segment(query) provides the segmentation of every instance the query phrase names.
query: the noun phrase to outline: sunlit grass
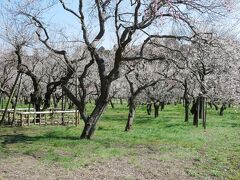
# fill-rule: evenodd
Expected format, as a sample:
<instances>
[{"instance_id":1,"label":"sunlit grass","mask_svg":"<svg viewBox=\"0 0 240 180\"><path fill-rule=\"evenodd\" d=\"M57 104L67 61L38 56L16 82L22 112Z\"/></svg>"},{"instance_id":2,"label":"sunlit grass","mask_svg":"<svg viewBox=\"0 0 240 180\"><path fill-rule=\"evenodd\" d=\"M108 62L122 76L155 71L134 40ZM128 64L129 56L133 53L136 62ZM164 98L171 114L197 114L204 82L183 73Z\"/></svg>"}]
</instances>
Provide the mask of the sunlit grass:
<instances>
[{"instance_id":1,"label":"sunlit grass","mask_svg":"<svg viewBox=\"0 0 240 180\"><path fill-rule=\"evenodd\" d=\"M132 158L137 157L139 148L148 148L157 153L163 154L157 158L158 160L171 161L175 159L187 159L196 162L192 166L187 168L186 171L190 176L212 176L232 178L239 177L240 157L240 111L236 108L231 108L227 109L224 116L219 116L217 111L208 109L207 124L207 128L205 132L200 123L198 128L192 126L192 116L189 123L184 123L184 113L182 105L169 105L161 112L159 117L155 118L146 114L145 106L139 106L134 123L133 128L130 132L123 132L127 118L127 109L126 104L122 105L116 104L114 110L109 106L106 112L102 117L98 124L96 132L92 140L78 140L83 126L82 121L78 127L72 126L33 126L27 127L1 128L0 135L0 158L7 158L14 154L20 154L29 155L39 159L44 162L56 163L67 168L76 168L82 166L86 166L93 161L103 161L113 157L129 156ZM88 105L89 110L93 105Z\"/></svg>"}]
</instances>

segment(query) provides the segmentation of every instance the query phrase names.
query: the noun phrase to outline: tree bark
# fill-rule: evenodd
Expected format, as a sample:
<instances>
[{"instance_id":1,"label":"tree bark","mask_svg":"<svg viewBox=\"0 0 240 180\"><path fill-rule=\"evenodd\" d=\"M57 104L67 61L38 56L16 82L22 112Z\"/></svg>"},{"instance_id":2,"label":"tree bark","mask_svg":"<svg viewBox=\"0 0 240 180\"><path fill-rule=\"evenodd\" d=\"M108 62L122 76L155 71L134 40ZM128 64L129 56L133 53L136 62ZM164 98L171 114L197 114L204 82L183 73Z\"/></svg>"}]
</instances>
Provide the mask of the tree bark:
<instances>
[{"instance_id":1,"label":"tree bark","mask_svg":"<svg viewBox=\"0 0 240 180\"><path fill-rule=\"evenodd\" d=\"M14 83L13 87L12 87L10 95L6 105L5 110L2 116L2 118L0 122L0 124L1 126L4 122L5 124L5 115L6 115L9 104L10 103L12 98L13 98L14 93L16 89L17 83L20 77L21 72L18 72L17 76Z\"/></svg>"},{"instance_id":2,"label":"tree bark","mask_svg":"<svg viewBox=\"0 0 240 180\"><path fill-rule=\"evenodd\" d=\"M68 109L73 109L74 107L74 103L71 102L73 101L69 101L69 104Z\"/></svg>"},{"instance_id":3,"label":"tree bark","mask_svg":"<svg viewBox=\"0 0 240 180\"><path fill-rule=\"evenodd\" d=\"M125 129L125 131L129 131L131 129L135 115L136 107L134 100L131 96L129 99L129 110L127 123Z\"/></svg>"},{"instance_id":4,"label":"tree bark","mask_svg":"<svg viewBox=\"0 0 240 180\"><path fill-rule=\"evenodd\" d=\"M161 101L160 104L161 110L160 108L161 111L164 110L165 106L165 102L163 101Z\"/></svg>"},{"instance_id":5,"label":"tree bark","mask_svg":"<svg viewBox=\"0 0 240 180\"><path fill-rule=\"evenodd\" d=\"M151 106L152 108L152 103L147 103L147 114L150 115L151 115L151 108L152 110Z\"/></svg>"},{"instance_id":6,"label":"tree bark","mask_svg":"<svg viewBox=\"0 0 240 180\"><path fill-rule=\"evenodd\" d=\"M159 108L160 104L159 101L155 102L154 103L155 117L155 118L159 116Z\"/></svg>"},{"instance_id":7,"label":"tree bark","mask_svg":"<svg viewBox=\"0 0 240 180\"><path fill-rule=\"evenodd\" d=\"M199 103L198 98L195 102L194 101L191 109L191 113L193 114L193 125L197 127L198 127L198 123L199 113Z\"/></svg>"},{"instance_id":8,"label":"tree bark","mask_svg":"<svg viewBox=\"0 0 240 180\"><path fill-rule=\"evenodd\" d=\"M183 101L185 112L185 122L188 122L189 120L189 107L190 103L188 93L188 82L186 78L184 81L183 87L184 85L184 90Z\"/></svg>"},{"instance_id":9,"label":"tree bark","mask_svg":"<svg viewBox=\"0 0 240 180\"><path fill-rule=\"evenodd\" d=\"M65 97L66 97L64 94L63 89L62 91L61 104L61 110L64 111L65 111L65 105L66 101ZM65 125L64 117L64 113L61 114L62 118L61 116L62 121L61 119L61 125Z\"/></svg>"},{"instance_id":10,"label":"tree bark","mask_svg":"<svg viewBox=\"0 0 240 180\"><path fill-rule=\"evenodd\" d=\"M108 103L107 104L107 100L106 102L101 102L99 105L98 102L94 109L92 113L88 118L86 122L84 122L84 128L81 134L80 139L91 139L91 138L93 135L95 131L96 127L96 125L98 121L103 113Z\"/></svg>"},{"instance_id":11,"label":"tree bark","mask_svg":"<svg viewBox=\"0 0 240 180\"><path fill-rule=\"evenodd\" d=\"M41 110L41 105L42 99L41 94L37 89L35 92L31 94L31 102L33 106L34 107L36 112L42 111ZM39 123L40 121L40 116L41 115L37 114L36 119L36 123Z\"/></svg>"},{"instance_id":12,"label":"tree bark","mask_svg":"<svg viewBox=\"0 0 240 180\"><path fill-rule=\"evenodd\" d=\"M202 97L200 97L198 98L199 104L199 119L202 119L203 117L203 107L204 105L203 104Z\"/></svg>"},{"instance_id":13,"label":"tree bark","mask_svg":"<svg viewBox=\"0 0 240 180\"><path fill-rule=\"evenodd\" d=\"M122 98L120 98L120 103L122 106L123 103Z\"/></svg>"},{"instance_id":14,"label":"tree bark","mask_svg":"<svg viewBox=\"0 0 240 180\"><path fill-rule=\"evenodd\" d=\"M112 100L110 100L110 104L112 108L113 110L114 108L114 102L113 104Z\"/></svg>"},{"instance_id":15,"label":"tree bark","mask_svg":"<svg viewBox=\"0 0 240 180\"><path fill-rule=\"evenodd\" d=\"M222 106L221 106L219 115L222 116L223 116L224 112L224 111L226 108L226 104L224 102Z\"/></svg>"},{"instance_id":16,"label":"tree bark","mask_svg":"<svg viewBox=\"0 0 240 180\"><path fill-rule=\"evenodd\" d=\"M203 121L203 126L205 130L206 128L206 116L207 104L205 103L206 99L205 97L202 97L203 109L202 108L203 114L203 119L202 117ZM205 106L205 104L206 104L206 105Z\"/></svg>"},{"instance_id":17,"label":"tree bark","mask_svg":"<svg viewBox=\"0 0 240 180\"><path fill-rule=\"evenodd\" d=\"M211 102L208 103L208 104L211 109L213 108L213 107Z\"/></svg>"},{"instance_id":18,"label":"tree bark","mask_svg":"<svg viewBox=\"0 0 240 180\"><path fill-rule=\"evenodd\" d=\"M55 94L53 92L52 96L54 108L58 108L58 102Z\"/></svg>"},{"instance_id":19,"label":"tree bark","mask_svg":"<svg viewBox=\"0 0 240 180\"><path fill-rule=\"evenodd\" d=\"M215 108L216 111L218 111L218 106L214 103L212 103Z\"/></svg>"},{"instance_id":20,"label":"tree bark","mask_svg":"<svg viewBox=\"0 0 240 180\"><path fill-rule=\"evenodd\" d=\"M13 126L15 120L16 114L17 103L18 103L20 91L22 78L22 74L21 73L20 78L17 91L16 98L14 103L14 107L13 110L14 108L12 123L11 121L11 126Z\"/></svg>"},{"instance_id":21,"label":"tree bark","mask_svg":"<svg viewBox=\"0 0 240 180\"><path fill-rule=\"evenodd\" d=\"M3 98L2 97L2 93L0 91L0 100L1 106L0 107L2 107L2 102Z\"/></svg>"},{"instance_id":22,"label":"tree bark","mask_svg":"<svg viewBox=\"0 0 240 180\"><path fill-rule=\"evenodd\" d=\"M185 106L184 104L185 112L185 122L189 122L189 105L190 105L189 101L185 101Z\"/></svg>"},{"instance_id":23,"label":"tree bark","mask_svg":"<svg viewBox=\"0 0 240 180\"><path fill-rule=\"evenodd\" d=\"M1 109L5 108L4 107L4 100L5 102L4 97L2 97L1 102Z\"/></svg>"}]
</instances>

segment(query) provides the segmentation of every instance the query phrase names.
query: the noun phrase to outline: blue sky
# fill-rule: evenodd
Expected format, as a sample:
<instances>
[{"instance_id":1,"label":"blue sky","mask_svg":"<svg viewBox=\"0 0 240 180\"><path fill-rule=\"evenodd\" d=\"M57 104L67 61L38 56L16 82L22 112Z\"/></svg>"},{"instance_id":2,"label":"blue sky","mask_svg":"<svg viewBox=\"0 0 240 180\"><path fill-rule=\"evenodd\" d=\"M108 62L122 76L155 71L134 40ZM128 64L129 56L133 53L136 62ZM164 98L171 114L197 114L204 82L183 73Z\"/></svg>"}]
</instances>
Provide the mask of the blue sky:
<instances>
[{"instance_id":1,"label":"blue sky","mask_svg":"<svg viewBox=\"0 0 240 180\"><path fill-rule=\"evenodd\" d=\"M49 33L51 36L51 41L56 42L57 36L57 32L62 31L65 35L69 37L69 40L81 39L82 41L82 36L81 25L78 19L68 12L64 10L63 10L62 6L58 3L59 4L55 5L46 11L42 16L46 25L50 25L48 28ZM113 33L110 33L106 32L106 34L112 34L104 37L102 42L101 45L108 49L113 48L111 47L115 44L114 43L112 36ZM95 20L93 18L88 25L92 29L90 33L94 36L98 30L98 27ZM8 2L15 4L22 1L18 0L0 0L0 6L5 5L10 3ZM0 27L2 27L5 25L2 23L2 19L0 19ZM77 7L75 3L75 8L74 5L69 7L73 8L77 11ZM43 3L42 2L43 6L50 2L51 1L45 1L45 3ZM71 0L66 1L69 3L75 2L77 1ZM87 20L89 20L89 17L86 17ZM1 44L1 40L0 38L0 42Z\"/></svg>"},{"instance_id":2,"label":"blue sky","mask_svg":"<svg viewBox=\"0 0 240 180\"><path fill-rule=\"evenodd\" d=\"M78 19L75 17L70 13L64 10L60 4L57 5L55 5L46 15L45 13L45 17L49 23L50 22L55 23L59 25L58 28L63 28L68 35L71 36L75 36L72 38L76 38L80 37L81 40L82 38L82 36L81 25ZM114 40L113 36L113 32L108 32L110 28L106 28L106 34L104 37L101 45L108 49L112 48L115 42L113 42ZM87 24L90 28L88 29L91 29L90 35L94 36L98 30L99 30L98 25L96 20L86 16L86 18L85 16L86 22L90 22ZM74 8L76 12L77 10L77 5L76 7L72 7L70 6L73 10Z\"/></svg>"}]
</instances>

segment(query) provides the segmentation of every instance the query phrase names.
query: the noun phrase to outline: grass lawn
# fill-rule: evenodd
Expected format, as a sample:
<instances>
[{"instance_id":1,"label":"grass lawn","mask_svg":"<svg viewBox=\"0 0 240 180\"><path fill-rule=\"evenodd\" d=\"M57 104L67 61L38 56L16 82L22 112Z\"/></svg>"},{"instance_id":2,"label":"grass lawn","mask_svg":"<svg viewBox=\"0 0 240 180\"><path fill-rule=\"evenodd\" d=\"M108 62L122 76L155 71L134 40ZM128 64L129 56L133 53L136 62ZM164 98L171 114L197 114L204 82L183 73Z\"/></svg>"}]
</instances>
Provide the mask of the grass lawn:
<instances>
[{"instance_id":1,"label":"grass lawn","mask_svg":"<svg viewBox=\"0 0 240 180\"><path fill-rule=\"evenodd\" d=\"M41 163L51 166L53 164L69 171L74 171L80 168L86 168L97 163L102 164L113 159L118 160L126 158L127 164L142 171L147 168L152 168L151 173L158 177L158 172L154 170L154 165L159 166L162 164L166 169L173 168L180 168L189 178L198 179L240 179L240 109L236 108L228 108L225 112L225 116L219 116L217 111L208 109L207 122L207 129L205 132L201 125L197 128L192 126L192 116L189 123L184 123L184 111L182 105L167 105L158 118L146 114L145 107L141 106L138 107L133 128L130 132L123 132L127 117L127 106L116 104L114 110L109 106L106 112L102 117L92 140L78 140L83 126L82 121L79 126L44 126L16 127L12 128L4 127L0 127L0 170L1 168L1 162L11 162L11 157L32 157ZM125 179L134 179L134 174ZM0 179L5 177L0 171ZM151 177L146 174L145 178Z\"/></svg>"}]
</instances>

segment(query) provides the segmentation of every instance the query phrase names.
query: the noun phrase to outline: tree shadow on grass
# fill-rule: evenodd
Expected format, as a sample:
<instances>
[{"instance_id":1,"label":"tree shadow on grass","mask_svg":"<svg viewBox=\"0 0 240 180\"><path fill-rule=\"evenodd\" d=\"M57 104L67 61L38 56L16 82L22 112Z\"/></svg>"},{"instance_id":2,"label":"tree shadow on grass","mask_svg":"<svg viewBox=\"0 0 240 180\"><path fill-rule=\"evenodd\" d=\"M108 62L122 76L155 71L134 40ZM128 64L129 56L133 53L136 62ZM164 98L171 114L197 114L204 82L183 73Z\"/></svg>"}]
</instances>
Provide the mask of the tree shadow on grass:
<instances>
[{"instance_id":1,"label":"tree shadow on grass","mask_svg":"<svg viewBox=\"0 0 240 180\"><path fill-rule=\"evenodd\" d=\"M239 128L240 127L240 123L228 122L222 122L218 124L214 124L215 127L233 127L236 128L234 127Z\"/></svg>"},{"instance_id":2,"label":"tree shadow on grass","mask_svg":"<svg viewBox=\"0 0 240 180\"><path fill-rule=\"evenodd\" d=\"M0 143L4 146L8 144L23 143L30 143L35 141L48 140L79 140L79 137L73 136L62 136L58 135L53 132L49 132L51 133L46 133L45 135L41 136L31 136L25 135L21 133L22 134L5 135L1 135L0 137L0 141L2 141L2 143Z\"/></svg>"},{"instance_id":3,"label":"tree shadow on grass","mask_svg":"<svg viewBox=\"0 0 240 180\"><path fill-rule=\"evenodd\" d=\"M137 116L135 120L134 119L134 123L139 124L148 124L148 123L150 124L154 123L159 124L165 124L171 122L171 120L175 119L177 117L173 116L168 117L164 116L160 116L156 118L152 116Z\"/></svg>"},{"instance_id":4,"label":"tree shadow on grass","mask_svg":"<svg viewBox=\"0 0 240 180\"><path fill-rule=\"evenodd\" d=\"M176 123L174 124L167 124L163 127L166 128L184 128L190 126L190 124L188 124L184 123L186 124L182 123L184 124Z\"/></svg>"}]
</instances>

